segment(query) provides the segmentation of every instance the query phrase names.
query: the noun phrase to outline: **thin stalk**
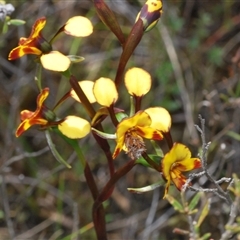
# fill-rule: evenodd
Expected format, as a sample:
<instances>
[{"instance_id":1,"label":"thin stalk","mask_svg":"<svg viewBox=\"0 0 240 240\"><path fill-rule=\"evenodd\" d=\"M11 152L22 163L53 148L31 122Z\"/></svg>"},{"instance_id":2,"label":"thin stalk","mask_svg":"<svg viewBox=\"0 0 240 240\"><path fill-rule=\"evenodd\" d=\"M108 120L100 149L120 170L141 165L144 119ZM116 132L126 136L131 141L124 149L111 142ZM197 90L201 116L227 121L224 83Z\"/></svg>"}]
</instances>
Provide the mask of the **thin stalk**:
<instances>
[{"instance_id":1,"label":"thin stalk","mask_svg":"<svg viewBox=\"0 0 240 240\"><path fill-rule=\"evenodd\" d=\"M135 112L138 112L141 108L142 97L136 96L134 96L135 100Z\"/></svg>"},{"instance_id":2,"label":"thin stalk","mask_svg":"<svg viewBox=\"0 0 240 240\"><path fill-rule=\"evenodd\" d=\"M151 159L147 154L145 151L143 154L142 152L142 157L147 161L149 165L153 167L153 168L159 172L160 172L160 168L159 164L158 164Z\"/></svg>"},{"instance_id":3,"label":"thin stalk","mask_svg":"<svg viewBox=\"0 0 240 240\"><path fill-rule=\"evenodd\" d=\"M114 110L114 106L112 103L109 108L108 106L108 108L109 114L111 118L112 122L113 123L116 128L119 123L116 117Z\"/></svg>"},{"instance_id":4,"label":"thin stalk","mask_svg":"<svg viewBox=\"0 0 240 240\"><path fill-rule=\"evenodd\" d=\"M36 72L35 80L37 84L39 91L43 90L42 89L42 65L39 63L37 63Z\"/></svg>"},{"instance_id":5,"label":"thin stalk","mask_svg":"<svg viewBox=\"0 0 240 240\"><path fill-rule=\"evenodd\" d=\"M116 171L112 176L103 189L96 200L95 201L93 206L93 210L92 214L94 223L96 228L96 232L100 233L101 234L102 228L106 225L102 226L103 224L101 221L102 207L102 203L106 200L111 196L113 190L116 183L120 178L124 176L136 165L136 161L134 160L132 160L126 164L121 168ZM98 240L103 240L107 239L104 235L98 235Z\"/></svg>"},{"instance_id":6,"label":"thin stalk","mask_svg":"<svg viewBox=\"0 0 240 240\"><path fill-rule=\"evenodd\" d=\"M133 52L141 40L144 32L142 19L141 21L140 17L137 22L134 25L124 45L122 54L121 55L117 71L115 79L115 83L117 88L119 88L121 83L125 68L126 65Z\"/></svg>"},{"instance_id":7,"label":"thin stalk","mask_svg":"<svg viewBox=\"0 0 240 240\"><path fill-rule=\"evenodd\" d=\"M91 119L95 116L96 113L92 105L89 101L84 92L78 83L77 78L76 80L75 76L71 75L69 80L71 85L73 89L76 93L79 98L85 109L89 115Z\"/></svg>"},{"instance_id":8,"label":"thin stalk","mask_svg":"<svg viewBox=\"0 0 240 240\"><path fill-rule=\"evenodd\" d=\"M101 192L97 200L94 205L95 205L95 208L97 208L99 203L100 205L101 203L109 198L111 194L110 194L116 183L119 179L127 174L136 164L136 160L132 160L128 162L124 165L124 166L117 170L109 180Z\"/></svg>"},{"instance_id":9,"label":"thin stalk","mask_svg":"<svg viewBox=\"0 0 240 240\"><path fill-rule=\"evenodd\" d=\"M163 132L163 135L165 139L167 142L169 149L170 150L173 146L173 142L172 137L170 131L169 132L165 132L167 133Z\"/></svg>"}]
</instances>

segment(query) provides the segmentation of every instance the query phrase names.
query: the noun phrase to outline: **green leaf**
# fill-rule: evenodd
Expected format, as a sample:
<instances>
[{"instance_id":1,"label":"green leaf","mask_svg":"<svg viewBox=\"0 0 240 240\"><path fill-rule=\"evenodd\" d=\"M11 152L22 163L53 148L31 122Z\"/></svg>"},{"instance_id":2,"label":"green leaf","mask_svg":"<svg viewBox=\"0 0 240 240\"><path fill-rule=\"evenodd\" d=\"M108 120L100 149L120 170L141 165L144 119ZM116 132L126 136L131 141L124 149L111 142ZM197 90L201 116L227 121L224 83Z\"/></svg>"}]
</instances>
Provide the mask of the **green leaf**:
<instances>
[{"instance_id":1,"label":"green leaf","mask_svg":"<svg viewBox=\"0 0 240 240\"><path fill-rule=\"evenodd\" d=\"M84 60L85 58L80 56L72 55L70 55L66 56L70 59L71 63L78 63Z\"/></svg>"},{"instance_id":2,"label":"green leaf","mask_svg":"<svg viewBox=\"0 0 240 240\"><path fill-rule=\"evenodd\" d=\"M184 208L181 203L176 200L175 198L170 195L168 195L167 193L166 198L172 206L173 206L175 210L180 212L184 212Z\"/></svg>"},{"instance_id":3,"label":"green leaf","mask_svg":"<svg viewBox=\"0 0 240 240\"><path fill-rule=\"evenodd\" d=\"M164 181L162 181L162 180L158 182L141 188L127 188L128 191L134 193L141 194L147 192L152 191L157 188L159 188L159 187L164 185L165 184Z\"/></svg>"},{"instance_id":4,"label":"green leaf","mask_svg":"<svg viewBox=\"0 0 240 240\"><path fill-rule=\"evenodd\" d=\"M116 118L118 121L119 122L120 122L125 118L129 116L125 113L123 112L119 112L115 114Z\"/></svg>"},{"instance_id":5,"label":"green leaf","mask_svg":"<svg viewBox=\"0 0 240 240\"><path fill-rule=\"evenodd\" d=\"M47 141L49 147L53 155L57 161L64 165L68 168L72 168L71 167L62 157L57 150L52 140L49 130L47 130L46 129L45 134Z\"/></svg>"},{"instance_id":6,"label":"green leaf","mask_svg":"<svg viewBox=\"0 0 240 240\"><path fill-rule=\"evenodd\" d=\"M229 131L228 130L227 135L238 141L240 141L240 134L237 133L233 131Z\"/></svg>"},{"instance_id":7,"label":"green leaf","mask_svg":"<svg viewBox=\"0 0 240 240\"><path fill-rule=\"evenodd\" d=\"M199 201L202 195L201 191L200 193L199 191L193 198L190 203L188 207L189 207L189 211L191 211L195 208Z\"/></svg>"},{"instance_id":8,"label":"green leaf","mask_svg":"<svg viewBox=\"0 0 240 240\"><path fill-rule=\"evenodd\" d=\"M74 139L71 139L67 137L60 132L58 128L53 128L51 129L55 132L71 146L75 151L78 157L80 165L81 165L81 169L84 170L86 161L85 160L85 159L80 147L79 148L78 140Z\"/></svg>"},{"instance_id":9,"label":"green leaf","mask_svg":"<svg viewBox=\"0 0 240 240\"><path fill-rule=\"evenodd\" d=\"M198 240L208 240L210 238L211 234L212 233L206 233Z\"/></svg>"},{"instance_id":10,"label":"green leaf","mask_svg":"<svg viewBox=\"0 0 240 240\"><path fill-rule=\"evenodd\" d=\"M162 158L164 157L164 154L162 150L158 144L157 145L156 141L151 140L152 146L153 144L154 149L159 157Z\"/></svg>"},{"instance_id":11,"label":"green leaf","mask_svg":"<svg viewBox=\"0 0 240 240\"><path fill-rule=\"evenodd\" d=\"M150 166L150 164L142 157L141 157L135 161L137 162L135 163L139 164L143 165L143 166L152 168L152 166ZM157 155L149 154L148 156L150 157L152 161L153 161L159 165L160 165L160 163L162 159L161 157Z\"/></svg>"},{"instance_id":12,"label":"green leaf","mask_svg":"<svg viewBox=\"0 0 240 240\"><path fill-rule=\"evenodd\" d=\"M197 223L196 226L199 228L207 215L208 215L210 208L210 199L208 199L208 200L204 206L202 211L200 215Z\"/></svg>"},{"instance_id":13,"label":"green leaf","mask_svg":"<svg viewBox=\"0 0 240 240\"><path fill-rule=\"evenodd\" d=\"M19 19L12 19L8 21L8 25L20 26L25 24L26 22L26 21Z\"/></svg>"}]
</instances>

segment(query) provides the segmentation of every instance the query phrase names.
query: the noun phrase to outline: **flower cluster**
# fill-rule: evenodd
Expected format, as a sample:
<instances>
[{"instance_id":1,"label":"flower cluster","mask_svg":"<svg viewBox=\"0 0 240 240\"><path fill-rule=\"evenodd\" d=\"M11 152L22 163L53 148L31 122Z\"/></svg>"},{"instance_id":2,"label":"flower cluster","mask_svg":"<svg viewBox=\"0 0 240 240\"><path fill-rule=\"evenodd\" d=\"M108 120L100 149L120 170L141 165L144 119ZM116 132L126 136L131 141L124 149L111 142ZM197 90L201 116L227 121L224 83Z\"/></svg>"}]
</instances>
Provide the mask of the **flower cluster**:
<instances>
[{"instance_id":1,"label":"flower cluster","mask_svg":"<svg viewBox=\"0 0 240 240\"><path fill-rule=\"evenodd\" d=\"M115 80L105 77L101 77L94 81L89 80L77 81L75 77L71 75L70 80L71 87L67 93L60 99L55 107L51 110L45 102L50 92L48 87L41 89L37 99L37 107L35 111L23 110L21 113L21 122L16 131L17 138L34 125L39 125L41 130L50 129L57 129L66 137L70 139L77 139L82 138L91 133L95 138L101 147L107 152L104 140L115 139L116 145L110 156L106 153L110 160L109 162L121 155L121 151L125 152L128 159L136 164L140 159L145 161L149 166L161 173L166 183L164 198L165 197L172 182L180 192L187 179L182 173L201 167L201 161L197 158L192 158L190 150L184 145L180 143L173 143L171 132L170 134L172 122L170 113L164 108L160 106L150 106L146 109L142 109L142 102L146 94L150 91L152 82L151 76L146 70L136 67L131 68L125 72L125 67L128 60L138 43L142 37L144 32L148 31L156 25L162 13L162 2L159 0L148 0L139 13L131 32L126 40L116 22L115 18L111 14L104 1L95 1L95 5L99 15L105 24L111 28L123 46L123 52L121 56ZM81 16L77 16L69 19L55 34L51 40L46 40L42 32L46 24L46 17L39 18L34 24L29 38L20 38L18 46L9 53L9 60L13 60L28 54L32 54L37 56L37 62L40 62L42 67L49 70L60 72L64 72L69 70L70 65L73 61L71 56L66 56L57 50L53 50L53 42L58 35L62 32L75 37L84 37L88 36L92 33L93 29L91 22L86 18ZM80 117L76 114L60 118L55 115L54 108L70 97L71 97L82 104L89 116ZM151 158L145 141L161 141L166 139L169 149L162 159L157 154L158 162ZM129 94L130 104L130 112L128 113L123 109L117 108L117 102L120 97L119 86L122 78L124 78L124 84ZM115 132L111 134L104 132L101 124L105 118L110 118ZM96 110L92 104L98 102L98 107ZM109 15L110 21L106 16L106 11ZM90 121L85 119L90 118Z\"/></svg>"},{"instance_id":2,"label":"flower cluster","mask_svg":"<svg viewBox=\"0 0 240 240\"><path fill-rule=\"evenodd\" d=\"M42 66L46 69L54 71L65 71L69 68L71 61L70 57L68 57L59 52L52 49L52 43L56 36L62 32L64 32L69 35L79 37L84 37L89 36L92 32L92 25L90 21L86 18L81 16L76 16L71 18L61 27L50 41L48 41L42 36L42 31L46 24L46 17L39 18L34 24L29 38L21 37L19 41L19 46L13 49L9 54L8 59L13 60L21 57L25 55L30 54L37 55L41 62ZM80 28L76 26L84 26Z\"/></svg>"}]
</instances>

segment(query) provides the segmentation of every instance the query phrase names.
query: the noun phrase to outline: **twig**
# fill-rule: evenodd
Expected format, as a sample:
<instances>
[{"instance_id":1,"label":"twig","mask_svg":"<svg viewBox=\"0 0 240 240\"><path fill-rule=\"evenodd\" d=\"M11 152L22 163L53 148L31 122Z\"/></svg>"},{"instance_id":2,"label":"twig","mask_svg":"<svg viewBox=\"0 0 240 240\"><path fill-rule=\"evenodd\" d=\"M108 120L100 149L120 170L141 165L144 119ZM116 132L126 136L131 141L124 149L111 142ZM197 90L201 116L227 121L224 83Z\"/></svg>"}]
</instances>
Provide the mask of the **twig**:
<instances>
[{"instance_id":1,"label":"twig","mask_svg":"<svg viewBox=\"0 0 240 240\"><path fill-rule=\"evenodd\" d=\"M202 142L202 152L200 155L201 162L202 164L202 168L205 173L205 175L212 184L216 187L218 191L214 193L220 197L221 198L225 200L228 204L232 204L232 200L229 195L228 192L225 192L218 183L218 182L214 180L210 173L208 172L207 159L207 154L210 143L206 143L205 130L205 119L202 118L200 114L199 116L200 121L201 125L201 129L199 126L196 126L197 129L200 133Z\"/></svg>"},{"instance_id":2,"label":"twig","mask_svg":"<svg viewBox=\"0 0 240 240\"><path fill-rule=\"evenodd\" d=\"M31 157L37 157L45 153L50 150L48 146L47 146L42 149L38 151L29 153L30 152L24 152L24 153L13 157L9 159L4 163L2 167L3 169L8 166L15 162L16 162L28 157L30 158Z\"/></svg>"}]
</instances>

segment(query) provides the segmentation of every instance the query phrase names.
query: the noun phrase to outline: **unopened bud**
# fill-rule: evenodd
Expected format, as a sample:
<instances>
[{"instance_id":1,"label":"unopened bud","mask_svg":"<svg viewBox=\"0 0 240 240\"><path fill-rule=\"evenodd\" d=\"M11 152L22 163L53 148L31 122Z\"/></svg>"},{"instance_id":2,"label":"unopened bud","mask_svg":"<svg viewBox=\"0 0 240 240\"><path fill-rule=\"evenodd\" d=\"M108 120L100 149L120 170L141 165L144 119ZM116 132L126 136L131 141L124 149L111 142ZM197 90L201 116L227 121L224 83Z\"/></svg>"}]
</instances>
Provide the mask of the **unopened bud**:
<instances>
[{"instance_id":1,"label":"unopened bud","mask_svg":"<svg viewBox=\"0 0 240 240\"><path fill-rule=\"evenodd\" d=\"M162 13L162 1L160 0L148 0L144 5L138 15L136 19L136 22L139 18L143 21L144 31L148 31L152 29L157 23Z\"/></svg>"}]
</instances>

